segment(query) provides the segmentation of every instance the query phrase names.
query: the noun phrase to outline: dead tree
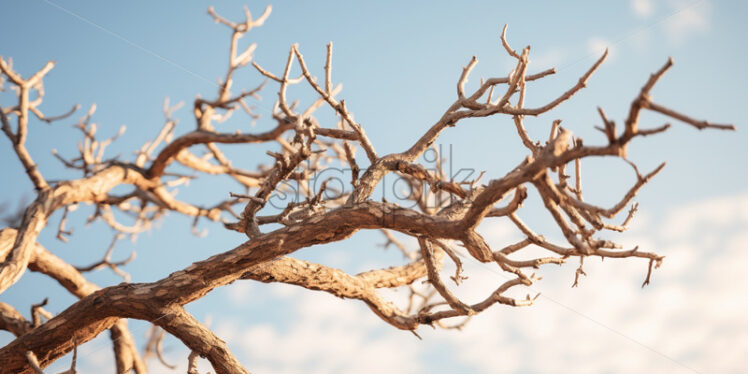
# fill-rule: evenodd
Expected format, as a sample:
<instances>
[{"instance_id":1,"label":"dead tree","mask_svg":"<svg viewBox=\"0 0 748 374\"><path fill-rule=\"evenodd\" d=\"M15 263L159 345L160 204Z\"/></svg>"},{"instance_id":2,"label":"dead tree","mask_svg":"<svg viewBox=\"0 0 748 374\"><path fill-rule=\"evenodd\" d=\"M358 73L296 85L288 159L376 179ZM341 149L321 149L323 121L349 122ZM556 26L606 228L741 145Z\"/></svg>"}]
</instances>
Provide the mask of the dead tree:
<instances>
[{"instance_id":1,"label":"dead tree","mask_svg":"<svg viewBox=\"0 0 748 374\"><path fill-rule=\"evenodd\" d=\"M147 372L126 323L127 319L149 320L155 327L147 355L160 355L161 329L182 341L190 350L191 371L198 356L208 359L217 373L247 373L220 338L185 311L184 306L217 288L242 279L290 284L364 302L383 321L397 328L415 332L420 325L454 327L494 305L529 306L535 298L514 298L506 295L511 288L531 285L537 279L531 271L546 265L578 260L577 281L585 258L640 258L647 264L644 286L663 258L656 253L627 249L598 235L604 230L623 231L637 210L632 198L664 165L644 174L627 157L627 146L636 138L665 132L671 126L640 127L641 111L651 110L696 128L734 130L734 126L699 121L654 101L649 91L672 65L672 59L650 76L635 98L620 127L599 108L604 138L602 145L588 145L557 121L549 121L548 139L531 139L523 119L548 112L579 92L607 57L607 51L581 76L575 85L545 104L527 104L525 99L528 86L555 73L554 69L534 73L528 67L530 47L515 51L506 41L506 26L500 37L504 49L517 64L507 75L484 80L471 92L465 86L477 60L474 56L458 75L455 102L408 148L393 154L380 155L348 108L332 78L332 44L328 45L321 78L316 78L297 44L290 47L285 65L279 69L265 68L252 61L255 43L241 49L238 42L250 29L263 25L271 12L270 6L256 19L247 10L244 22L233 22L208 9L209 15L231 31L228 68L214 99L196 98L192 109L197 125L194 130L178 134L168 101L164 106L165 124L153 140L140 147L134 160L105 157L105 148L117 138L98 140L93 107L76 124L83 137L75 157L54 153L64 166L81 172L79 179L49 182L25 147L30 119L53 122L65 119L78 109L52 118L42 113L43 78L55 65L51 61L29 78L16 74L10 59L0 59L2 77L18 98L15 106L0 108L1 127L36 190L36 199L27 206L16 224L0 230L0 293L16 283L27 269L50 276L80 300L56 316L44 315L39 305L31 322L12 306L0 303L0 326L18 337L0 350L0 365L5 371L30 373L41 369L107 329L111 331L118 372ZM242 245L198 262L153 283L124 283L102 288L85 279L83 272L106 266L119 273L124 262L111 261L111 249L103 260L78 268L62 261L36 240L41 230L51 225L49 218L56 210L64 213L56 228L60 241L70 234L64 223L81 202L95 206L89 220L102 220L117 233L115 238L140 233L169 211L200 219L223 222L225 228L248 237ZM435 143L444 130L472 117L509 116L527 153L525 159L498 179L461 182L449 180L441 169L431 170L418 161ZM344 240L359 230L381 230L389 242L402 250L408 263L353 275L334 268L289 257L294 251L314 245ZM619 157L630 164L636 177L628 191L613 207L601 207L582 198L581 160L601 156ZM217 124L237 111L245 110L250 122L258 118L247 103L266 85L243 91L232 90L234 72L251 64L278 91L272 115L273 129L259 133L219 130ZM471 304L452 293L463 277L463 255L497 267L511 278L482 299ZM226 175L236 180L238 192L225 197L216 196L214 205L201 206L175 198L174 188L189 179ZM529 193L538 194L566 241L553 243L521 220L520 209ZM265 165L249 171L221 151L222 144L256 144L274 145ZM502 248L491 248L475 228L488 219L509 220L525 238ZM387 174L395 175L412 187L409 206L371 198ZM350 187L339 191L316 179L324 170L342 165L350 170ZM306 108L286 97L291 85L309 85L319 97ZM411 291L410 305L396 305L382 298L377 289L402 287ZM302 197L279 208L267 204L273 196L291 188L300 191ZM320 123L314 113L322 107L335 113L336 123ZM545 250L546 256L520 261L517 255L532 247ZM413 237L419 245L413 249L401 244L399 236ZM170 171L176 163L191 170L192 175ZM442 277L447 267L455 269L451 283ZM118 195L111 190L125 184L130 192ZM424 279L429 288L424 292L413 285ZM630 206L619 224L610 220Z\"/></svg>"}]
</instances>

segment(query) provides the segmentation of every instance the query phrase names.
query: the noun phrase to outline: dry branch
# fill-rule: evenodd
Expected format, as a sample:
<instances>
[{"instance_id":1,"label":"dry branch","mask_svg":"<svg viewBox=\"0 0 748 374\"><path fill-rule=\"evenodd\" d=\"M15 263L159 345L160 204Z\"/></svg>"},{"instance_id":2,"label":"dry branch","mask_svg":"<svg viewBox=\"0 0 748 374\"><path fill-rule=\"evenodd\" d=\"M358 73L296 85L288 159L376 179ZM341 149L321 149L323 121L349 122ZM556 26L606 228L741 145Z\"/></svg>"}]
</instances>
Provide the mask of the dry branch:
<instances>
[{"instance_id":1,"label":"dry branch","mask_svg":"<svg viewBox=\"0 0 748 374\"><path fill-rule=\"evenodd\" d=\"M241 279L265 282L280 282L364 302L385 323L415 333L420 324L460 329L470 318L496 304L528 307L534 298L517 299L507 296L508 290L540 279L525 271L579 258L573 286L577 286L585 257L647 259L646 285L663 258L652 251L626 250L599 235L602 230L624 231L638 207L634 202L621 224L608 223L630 204L637 193L665 164L644 176L626 156L627 145L635 138L663 133L671 126L639 129L640 112L650 110L701 129L733 130L735 126L698 120L652 101L650 90L672 65L672 59L650 77L631 105L622 134L600 108L607 145L587 146L558 120L549 121L550 132L546 142L530 138L523 117L542 115L579 93L606 58L607 50L574 84L551 101L528 107L525 102L531 83L555 73L554 69L531 74L529 45L518 52L510 47L504 27L500 36L501 46L517 64L507 75L484 79L472 93L466 84L479 60L473 56L457 77L456 99L410 148L381 156L343 99L338 99L342 86L332 81L332 44L328 45L321 84L295 44L291 46L280 75L253 62L256 43L240 48L240 39L253 28L263 25L270 13L270 7L257 19L245 8L245 21L233 22L209 8L208 15L231 31L227 71L213 99L196 98L192 107L196 128L177 135L176 107L164 102L165 121L154 138L136 150L133 162L120 157L105 158L105 151L124 132L100 141L93 118L95 105L75 125L83 137L73 158L52 152L64 166L82 174L80 178L54 182L46 179L25 147L31 117L47 123L62 120L75 111L47 118L41 110L44 76L54 66L51 62L26 80L15 72L10 62L0 58L0 76L14 87L17 104L0 110L1 127L38 194L24 210L19 226L0 230L0 293L14 285L27 269L48 275L80 300L46 321L40 319L41 306L34 307L31 323L16 309L29 310L0 303L0 327L18 337L0 351L3 371L36 372L110 328L117 372L146 373L145 365L127 328L127 318L151 321L155 329L147 352L164 361L160 350L165 330L189 347L189 372L196 372L197 357L207 358L217 373L247 373L221 339L187 313L183 307L215 289ZM101 220L115 232L115 238L138 235L170 211L192 217L194 232L201 218L222 222L226 228L246 234L246 242L150 283L126 283L100 288L85 279L83 272L105 267L124 275L120 267L135 258L113 262L114 241L102 259L80 269L67 264L36 242L52 214L63 209L56 236L62 240L73 233L65 224L81 202L94 205L88 221ZM480 183L481 176L468 182L452 181L444 172L439 154L436 170L419 161L446 130L472 117L509 116L528 155L502 177ZM404 263L351 275L337 269L288 257L296 251L311 246L345 240L359 230L380 230L404 255ZM584 158L614 156L631 163L637 180L613 207L604 208L583 199L581 164ZM457 289L463 276L462 258L453 245L462 245L471 257L506 273L509 279L476 303L461 300ZM258 99L267 82L279 85L271 119L275 126L266 132L218 131L215 127L241 106L252 124L259 118L245 101ZM226 175L238 183L242 190L204 206L176 199L176 187L185 188L192 179ZM531 188L563 234L566 244L555 244L531 229L519 216ZM496 250L475 230L486 219L509 220L525 238ZM406 183L412 193L397 203L370 199L389 173ZM262 161L231 160L221 147L227 144L272 146ZM237 93L232 91L235 71L251 64L266 81ZM318 97L305 109L287 98L289 86L306 84ZM408 305L396 305L378 293L383 287L410 291ZM324 173L342 165L350 167L350 179L341 190ZM320 122L314 114L325 107L338 117L331 127ZM548 252L545 256L519 260L517 255L534 245ZM446 257L455 264L454 285L442 281ZM271 199L296 192L299 198L278 207ZM368 167L355 158L358 146L365 152ZM410 237L419 245L410 249L401 237ZM117 196L112 190L125 185L129 192Z\"/></svg>"}]
</instances>

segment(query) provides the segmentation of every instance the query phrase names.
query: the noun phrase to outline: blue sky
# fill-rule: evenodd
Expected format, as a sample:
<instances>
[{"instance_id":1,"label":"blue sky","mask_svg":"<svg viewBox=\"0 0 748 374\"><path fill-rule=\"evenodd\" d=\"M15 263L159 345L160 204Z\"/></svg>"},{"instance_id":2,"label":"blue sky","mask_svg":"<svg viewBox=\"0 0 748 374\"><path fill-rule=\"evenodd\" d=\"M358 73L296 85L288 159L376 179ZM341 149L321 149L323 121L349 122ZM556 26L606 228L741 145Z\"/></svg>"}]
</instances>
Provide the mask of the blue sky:
<instances>
[{"instance_id":1,"label":"blue sky","mask_svg":"<svg viewBox=\"0 0 748 374\"><path fill-rule=\"evenodd\" d=\"M629 372L641 367L673 372L736 372L740 359L729 349L748 349L748 326L737 317L748 310L742 291L747 267L734 260L748 244L748 169L746 98L746 2L739 1L638 0L609 2L469 2L277 2L266 25L245 36L242 43L258 42L254 60L272 71L280 71L291 44L298 43L311 68L321 75L326 42L334 41L333 80L344 84L342 96L381 154L399 151L413 142L454 101L454 87L462 67L474 54L480 61L469 84L476 85L479 77L505 76L513 64L499 45L500 28L509 23L508 38L515 50L532 44L530 71L556 67L559 73L529 88L528 103L542 103L570 87L607 45L612 55L580 94L542 117L527 121L532 135L542 139L556 117L588 144L602 143L596 105L620 122L643 82L672 55L676 64L652 92L656 101L701 119L738 124L738 132L700 132L679 122L666 134L637 141L629 155L646 171L667 160L669 165L638 195L641 215L623 242L645 244L669 257L649 288L639 289L646 265L635 261L606 262L593 268L580 289L569 290L575 266L549 270L537 287L547 297L528 310L497 307L476 318L464 333L426 330L423 343L382 323L362 305L283 286L240 283L216 291L188 307L201 320L208 318L249 369L259 372L343 372L387 369L387 361L407 372L547 372L570 366L576 372ZM66 111L72 104L98 105L94 119L102 136L113 135L124 123L128 131L107 152L132 161L135 149L155 135L163 122L161 107L165 97L190 104L197 94L211 98L227 64L229 31L204 14L209 4L229 19L241 19L243 2L148 2L40 1L7 2L0 23L0 56L13 58L16 69L26 76L53 59L58 64L45 80L46 97L41 109L49 115ZM173 214L135 243L119 243L114 258L124 258L136 247L138 259L125 268L136 282L151 281L242 242L242 236L202 222L211 232L204 240L190 235L190 219ZM453 167L487 171L488 177L502 175L525 156L508 117L467 121L446 132L439 142L451 152ZM352 271L398 263L399 255L376 246L383 241L379 234L362 232L348 242L302 250L299 256ZM32 122L28 147L47 179L74 178L48 152L54 148L67 157L75 152L79 133L71 127L79 115L51 126ZM79 266L94 261L105 251L112 234L100 223L86 227L84 209L69 220L76 233L67 245L55 240L53 229L45 230L39 240L57 255ZM634 181L630 169L620 160L596 160L585 163L585 188L588 199L608 206ZM51 294L50 310L58 312L74 301L57 284L36 274L29 274L0 297L21 310ZM6 139L0 148L0 203L31 199L32 190ZM207 204L240 189L226 179L196 183L180 191L180 199ZM83 372L94 372L111 359L108 340L99 338L83 347ZM252 169L262 153L235 146L228 153ZM263 79L250 68L237 74L235 88L254 88ZM499 245L517 235L499 224L481 229ZM277 87L269 84L255 110L267 119ZM184 365L187 355L179 341L167 340L167 357ZM100 285L117 284L121 280L104 270L89 277ZM195 126L188 109L180 110L178 134ZM476 274L474 289L497 284L496 274ZM248 119L237 113L221 127L247 129ZM308 104L312 93L299 89L289 94ZM536 228L552 230L546 218L532 215ZM662 116L647 115L644 122L651 127L662 125ZM133 322L133 332L140 341L148 326ZM715 348L725 343L721 362L716 348L702 349L706 336ZM267 3L249 2L252 13L259 15ZM260 131L273 123L261 118L251 131ZM0 105L7 106L14 97L0 92ZM580 345L557 342L581 337ZM676 338L686 325L693 334ZM290 353L281 356L268 345ZM297 345L299 341L330 343ZM379 355L392 359L371 360Z\"/></svg>"}]
</instances>

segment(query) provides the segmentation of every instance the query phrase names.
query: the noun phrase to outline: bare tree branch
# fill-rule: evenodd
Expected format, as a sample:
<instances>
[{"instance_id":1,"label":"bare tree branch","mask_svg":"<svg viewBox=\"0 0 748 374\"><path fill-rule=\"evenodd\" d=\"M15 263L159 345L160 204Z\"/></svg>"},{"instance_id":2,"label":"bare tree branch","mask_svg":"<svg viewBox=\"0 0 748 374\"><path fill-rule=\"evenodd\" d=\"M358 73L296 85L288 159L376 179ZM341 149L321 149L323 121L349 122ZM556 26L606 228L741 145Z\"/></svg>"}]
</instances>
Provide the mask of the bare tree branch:
<instances>
[{"instance_id":1,"label":"bare tree branch","mask_svg":"<svg viewBox=\"0 0 748 374\"><path fill-rule=\"evenodd\" d=\"M26 80L14 71L11 61L0 58L0 78L11 85L14 104L0 110L0 125L37 192L34 201L24 207L20 221L12 220L13 228L0 229L0 294L16 283L28 269L50 277L79 299L54 317L35 304L29 322L17 310L27 308L0 303L0 329L12 332L17 338L0 350L3 371L36 374L70 351L74 352L70 373L74 373L77 347L110 329L117 372L147 372L127 325L127 318L148 321L154 325L144 358L154 355L168 367L161 349L166 332L183 342L190 351L187 372L196 373L198 356L208 359L217 373L248 373L220 338L186 312L183 306L239 279L289 284L363 302L384 322L415 334L420 325L459 329L476 315L495 305L528 306L538 297L510 298L508 290L531 285L540 279L528 270L579 259L572 286L578 285L586 257L647 259L645 286L664 258L656 253L624 248L600 232L625 230L639 207L632 199L666 164L644 175L627 156L627 145L636 138L664 133L671 125L639 129L641 111L650 110L701 129L734 130L734 126L695 119L653 101L649 92L672 65L672 59L650 77L631 104L623 131L598 107L607 144L588 146L557 119L548 121L548 140L532 139L523 118L541 115L569 100L584 87L608 55L607 51L569 88L548 102L526 105L532 83L556 73L554 69L531 73L530 47L512 50L504 27L499 37L502 47L516 65L504 75L482 79L473 91L468 90L468 81L479 60L473 56L457 75L455 101L407 149L380 156L361 123L356 121L345 100L337 98L343 86L332 81L332 42L327 46L322 79L316 78L296 43L290 47L280 75L253 62L257 44L240 46L240 39L253 28L263 25L272 11L269 6L258 19L245 7L244 20L236 23L208 8L209 17L231 30L227 68L214 98L196 98L192 106L195 129L179 131L174 113L182 104L163 103L164 121L153 138L135 150L133 160L106 154L125 128L108 138L101 138L98 124L94 122L95 103L75 126L82 136L73 156L53 155L80 178L60 181L47 180L25 147L30 120L49 123L71 116L78 107L60 116L46 117L40 108L44 95L43 77L55 66L51 61ZM172 211L190 217L194 233L203 218L223 223L225 228L245 234L248 240L151 283L133 283L120 267L135 259L135 251L125 261L112 260L115 242L122 237L139 235ZM522 161L502 176L481 183L484 174L467 181L452 180L442 168L443 158L434 148L444 130L470 118L508 115L527 153ZM335 268L288 257L299 249L345 240L360 230L378 230L404 255L402 262L352 275ZM65 226L82 202L93 206L88 222L100 220L114 231L114 239L102 259L78 269L63 261L37 242L55 211L64 210L56 227L59 246L74 232ZM583 199L582 162L589 157L618 157L632 165L637 180L610 209ZM467 256L502 271L509 279L477 303L466 303L455 290L467 275L462 262ZM260 119L248 102L258 99L268 83L278 85L277 97L266 132L247 133L245 128L217 131L217 127L241 107L250 126ZM192 180L227 176L241 187L204 205L176 198L178 189L187 188ZM538 197L567 243L552 243L520 219L522 205L531 192ZM524 238L494 250L478 231L485 219L509 221ZM384 186L391 173L411 191L397 202L371 200L375 190ZM126 282L101 288L85 279L82 273L106 267L123 276ZM262 160L231 159L226 145L265 147ZM240 91L234 90L234 74L251 63L259 75L259 82ZM287 96L293 85L306 86L316 97L305 107ZM383 288L409 291L407 303L400 305L384 298ZM342 167L350 174L340 186L326 173ZM326 108L334 114L333 124L323 123L317 111ZM436 167L418 161L434 150ZM454 270L449 287L442 279L446 267ZM356 149L362 149L369 164L356 159ZM527 258L530 248L543 250L543 254ZM631 207L624 218L616 218L627 206Z\"/></svg>"}]
</instances>

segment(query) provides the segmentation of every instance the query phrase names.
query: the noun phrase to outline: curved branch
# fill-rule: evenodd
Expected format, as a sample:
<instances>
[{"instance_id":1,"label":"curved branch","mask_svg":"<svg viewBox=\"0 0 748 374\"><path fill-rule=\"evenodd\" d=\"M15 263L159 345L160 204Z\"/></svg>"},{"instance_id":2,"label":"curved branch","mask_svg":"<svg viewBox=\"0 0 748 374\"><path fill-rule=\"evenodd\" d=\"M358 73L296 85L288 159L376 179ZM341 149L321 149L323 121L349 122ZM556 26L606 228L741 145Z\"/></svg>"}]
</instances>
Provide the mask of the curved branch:
<instances>
[{"instance_id":1,"label":"curved branch","mask_svg":"<svg viewBox=\"0 0 748 374\"><path fill-rule=\"evenodd\" d=\"M210 361L217 374L250 374L229 350L224 341L219 338L209 329L199 322L181 307L173 307L162 311L164 315L153 321L172 335L179 339L194 352Z\"/></svg>"},{"instance_id":2,"label":"curved branch","mask_svg":"<svg viewBox=\"0 0 748 374\"><path fill-rule=\"evenodd\" d=\"M78 270L53 254L37 243L34 244L32 256L28 266L29 270L41 273L51 277L72 294L79 298L84 298L101 288L85 279ZM143 374L147 372L144 364L140 357L133 337L128 329L126 320L121 319L112 326L110 330L115 352L115 360L119 372L123 372L129 368L139 374ZM14 239L17 234L16 230L7 228L0 230L0 259L5 258L8 252L9 245Z\"/></svg>"},{"instance_id":3,"label":"curved branch","mask_svg":"<svg viewBox=\"0 0 748 374\"><path fill-rule=\"evenodd\" d=\"M0 302L0 330L8 331L17 337L25 334L31 330L32 326L31 322L27 321L23 315L14 308L6 303Z\"/></svg>"},{"instance_id":4,"label":"curved branch","mask_svg":"<svg viewBox=\"0 0 748 374\"><path fill-rule=\"evenodd\" d=\"M279 124L278 126L267 132L259 134L221 134L204 130L196 130L181 136L173 141L160 152L152 163L146 174L149 179L153 179L162 175L165 169L174 159L180 151L196 144L221 143L229 144L250 143L257 143L271 141L276 139L285 131L294 127L290 124Z\"/></svg>"}]
</instances>

